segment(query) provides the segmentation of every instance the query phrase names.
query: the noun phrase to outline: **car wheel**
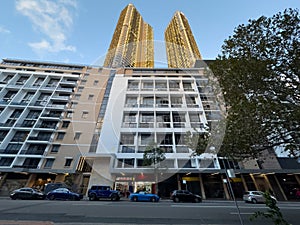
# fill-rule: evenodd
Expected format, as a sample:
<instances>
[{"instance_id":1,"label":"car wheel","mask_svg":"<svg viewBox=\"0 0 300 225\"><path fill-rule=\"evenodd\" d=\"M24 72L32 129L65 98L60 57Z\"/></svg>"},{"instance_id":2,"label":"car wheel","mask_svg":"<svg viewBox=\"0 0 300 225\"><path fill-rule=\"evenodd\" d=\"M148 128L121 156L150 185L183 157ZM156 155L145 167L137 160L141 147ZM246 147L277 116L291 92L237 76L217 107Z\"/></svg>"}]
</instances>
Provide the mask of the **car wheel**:
<instances>
[{"instance_id":1,"label":"car wheel","mask_svg":"<svg viewBox=\"0 0 300 225\"><path fill-rule=\"evenodd\" d=\"M138 197L133 197L133 201L136 202L138 201Z\"/></svg>"},{"instance_id":2,"label":"car wheel","mask_svg":"<svg viewBox=\"0 0 300 225\"><path fill-rule=\"evenodd\" d=\"M118 196L114 194L113 196L112 194L111 200L113 201L117 201L118 200Z\"/></svg>"},{"instance_id":3,"label":"car wheel","mask_svg":"<svg viewBox=\"0 0 300 225\"><path fill-rule=\"evenodd\" d=\"M12 196L11 198L12 200L16 200L18 198L16 196Z\"/></svg>"},{"instance_id":4,"label":"car wheel","mask_svg":"<svg viewBox=\"0 0 300 225\"><path fill-rule=\"evenodd\" d=\"M179 202L179 198L177 197L175 197L174 200L174 202Z\"/></svg>"},{"instance_id":5,"label":"car wheel","mask_svg":"<svg viewBox=\"0 0 300 225\"><path fill-rule=\"evenodd\" d=\"M54 195L50 195L49 198L51 200L55 200L55 196Z\"/></svg>"},{"instance_id":6,"label":"car wheel","mask_svg":"<svg viewBox=\"0 0 300 225\"><path fill-rule=\"evenodd\" d=\"M150 200L152 202L156 202L156 200L153 196Z\"/></svg>"},{"instance_id":7,"label":"car wheel","mask_svg":"<svg viewBox=\"0 0 300 225\"><path fill-rule=\"evenodd\" d=\"M202 201L198 198L195 198L194 202L197 203L201 202Z\"/></svg>"},{"instance_id":8,"label":"car wheel","mask_svg":"<svg viewBox=\"0 0 300 225\"><path fill-rule=\"evenodd\" d=\"M254 204L258 203L256 202L258 201L254 198L250 201Z\"/></svg>"},{"instance_id":9,"label":"car wheel","mask_svg":"<svg viewBox=\"0 0 300 225\"><path fill-rule=\"evenodd\" d=\"M91 194L89 197L90 202L91 201L93 201L97 200L97 198L95 194Z\"/></svg>"}]
</instances>

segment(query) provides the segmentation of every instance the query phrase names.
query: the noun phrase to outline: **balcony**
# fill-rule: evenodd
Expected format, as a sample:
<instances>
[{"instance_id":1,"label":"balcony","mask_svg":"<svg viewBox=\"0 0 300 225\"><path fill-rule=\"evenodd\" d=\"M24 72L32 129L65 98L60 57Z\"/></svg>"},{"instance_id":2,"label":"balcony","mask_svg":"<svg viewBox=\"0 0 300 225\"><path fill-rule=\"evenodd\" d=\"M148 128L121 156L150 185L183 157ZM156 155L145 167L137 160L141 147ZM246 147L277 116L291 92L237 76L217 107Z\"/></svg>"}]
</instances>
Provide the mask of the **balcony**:
<instances>
[{"instance_id":1,"label":"balcony","mask_svg":"<svg viewBox=\"0 0 300 225\"><path fill-rule=\"evenodd\" d=\"M139 128L153 128L154 127L154 123L139 123Z\"/></svg>"},{"instance_id":2,"label":"balcony","mask_svg":"<svg viewBox=\"0 0 300 225\"><path fill-rule=\"evenodd\" d=\"M73 87L77 86L77 81L65 80L64 78L61 82L61 84L68 85Z\"/></svg>"},{"instance_id":3,"label":"balcony","mask_svg":"<svg viewBox=\"0 0 300 225\"><path fill-rule=\"evenodd\" d=\"M125 128L136 128L137 127L137 123L129 122L123 122L123 123L122 127Z\"/></svg>"},{"instance_id":4,"label":"balcony","mask_svg":"<svg viewBox=\"0 0 300 225\"><path fill-rule=\"evenodd\" d=\"M13 168L17 168L32 169L37 169L38 165L13 165Z\"/></svg>"},{"instance_id":5,"label":"balcony","mask_svg":"<svg viewBox=\"0 0 300 225\"><path fill-rule=\"evenodd\" d=\"M44 150L37 150L39 151L28 149L30 150L23 150L19 153L21 154L26 155L44 155Z\"/></svg>"},{"instance_id":6,"label":"balcony","mask_svg":"<svg viewBox=\"0 0 300 225\"><path fill-rule=\"evenodd\" d=\"M18 154L19 150L20 149L9 149L11 150L5 149L0 149L0 154Z\"/></svg>"}]
</instances>

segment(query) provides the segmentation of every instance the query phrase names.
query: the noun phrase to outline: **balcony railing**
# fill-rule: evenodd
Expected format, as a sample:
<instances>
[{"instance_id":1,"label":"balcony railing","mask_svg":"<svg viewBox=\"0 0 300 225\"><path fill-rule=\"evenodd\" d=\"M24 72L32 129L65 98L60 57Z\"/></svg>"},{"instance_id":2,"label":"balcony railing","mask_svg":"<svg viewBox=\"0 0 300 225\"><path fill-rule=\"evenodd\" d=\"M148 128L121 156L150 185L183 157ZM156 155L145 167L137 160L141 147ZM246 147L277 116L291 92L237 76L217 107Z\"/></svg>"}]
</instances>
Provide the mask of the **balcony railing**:
<instances>
[{"instance_id":1,"label":"balcony railing","mask_svg":"<svg viewBox=\"0 0 300 225\"><path fill-rule=\"evenodd\" d=\"M0 149L0 154L18 154L19 150L20 149L11 150L13 149L7 150L9 149Z\"/></svg>"}]
</instances>

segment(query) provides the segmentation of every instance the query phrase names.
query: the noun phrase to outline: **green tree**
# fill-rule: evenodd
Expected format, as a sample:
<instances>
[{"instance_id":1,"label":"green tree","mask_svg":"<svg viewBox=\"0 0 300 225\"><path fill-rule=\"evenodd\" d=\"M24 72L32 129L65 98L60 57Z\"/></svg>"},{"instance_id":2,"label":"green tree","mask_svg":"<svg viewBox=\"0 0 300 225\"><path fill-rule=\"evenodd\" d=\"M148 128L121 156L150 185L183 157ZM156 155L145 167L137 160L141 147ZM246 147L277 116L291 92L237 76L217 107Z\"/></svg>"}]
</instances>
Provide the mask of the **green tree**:
<instances>
[{"instance_id":1,"label":"green tree","mask_svg":"<svg viewBox=\"0 0 300 225\"><path fill-rule=\"evenodd\" d=\"M158 194L158 174L160 166L160 162L165 160L165 151L161 148L155 143L150 143L146 148L143 155L143 166L152 166L154 170L155 180L155 193Z\"/></svg>"},{"instance_id":2,"label":"green tree","mask_svg":"<svg viewBox=\"0 0 300 225\"><path fill-rule=\"evenodd\" d=\"M264 196L266 200L266 205L268 208L267 212L263 212L259 211L255 212L250 218L251 221L253 221L258 218L261 217L269 219L271 219L274 224L277 225L290 225L283 217L283 216L275 200L271 198L270 193L266 192L265 191Z\"/></svg>"},{"instance_id":3,"label":"green tree","mask_svg":"<svg viewBox=\"0 0 300 225\"><path fill-rule=\"evenodd\" d=\"M288 151L290 155L296 157L300 155L299 149L300 131L300 76L300 21L299 10L295 9L286 9L283 13L280 12L269 18L262 16L255 20L248 20L249 23L240 25L234 30L234 34L227 39L222 47L222 52L210 67L217 78L223 91L226 104L227 117L226 131L221 150L222 154L236 158L256 158L265 150L273 149L280 146L284 151Z\"/></svg>"}]
</instances>

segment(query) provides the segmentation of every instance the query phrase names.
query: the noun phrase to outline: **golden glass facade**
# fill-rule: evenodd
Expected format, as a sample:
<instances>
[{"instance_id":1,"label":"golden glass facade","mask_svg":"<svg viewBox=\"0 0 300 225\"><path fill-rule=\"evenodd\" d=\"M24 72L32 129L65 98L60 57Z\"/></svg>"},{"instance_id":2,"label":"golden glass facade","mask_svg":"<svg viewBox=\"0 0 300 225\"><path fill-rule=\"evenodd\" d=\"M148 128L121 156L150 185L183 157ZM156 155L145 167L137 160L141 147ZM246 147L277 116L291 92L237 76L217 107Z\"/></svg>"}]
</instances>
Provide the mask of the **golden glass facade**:
<instances>
[{"instance_id":1,"label":"golden glass facade","mask_svg":"<svg viewBox=\"0 0 300 225\"><path fill-rule=\"evenodd\" d=\"M168 26L165 32L165 38L167 54L168 64L168 68L189 68L194 67L196 60L202 60L202 58L193 35L190 27L188 21L182 12L176 12Z\"/></svg>"},{"instance_id":2,"label":"golden glass facade","mask_svg":"<svg viewBox=\"0 0 300 225\"><path fill-rule=\"evenodd\" d=\"M119 18L116 29L115 29L111 43L103 66L116 68L117 67L131 67L154 68L154 58L153 29L149 24L145 23L143 19L140 14L132 4L128 4L122 11Z\"/></svg>"}]
</instances>

